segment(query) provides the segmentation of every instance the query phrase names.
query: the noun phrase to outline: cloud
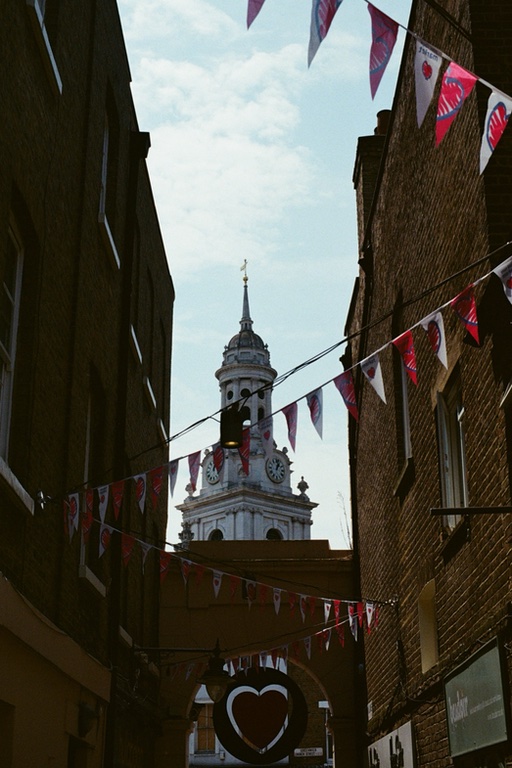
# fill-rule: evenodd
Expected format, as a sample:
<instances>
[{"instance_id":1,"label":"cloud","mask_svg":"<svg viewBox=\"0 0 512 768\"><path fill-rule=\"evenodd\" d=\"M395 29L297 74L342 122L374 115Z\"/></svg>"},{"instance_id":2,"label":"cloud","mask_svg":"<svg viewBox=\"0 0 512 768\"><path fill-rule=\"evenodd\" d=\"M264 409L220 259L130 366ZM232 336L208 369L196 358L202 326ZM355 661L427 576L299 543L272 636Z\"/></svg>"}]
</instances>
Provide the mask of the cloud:
<instances>
[{"instance_id":1,"label":"cloud","mask_svg":"<svg viewBox=\"0 0 512 768\"><path fill-rule=\"evenodd\" d=\"M139 0L123 0L120 4L123 21L124 34L128 41L136 41L138 45L145 41L153 46L163 40L168 44L177 42L184 34L193 36L233 38L240 34L240 27L229 15L206 0Z\"/></svg>"}]
</instances>

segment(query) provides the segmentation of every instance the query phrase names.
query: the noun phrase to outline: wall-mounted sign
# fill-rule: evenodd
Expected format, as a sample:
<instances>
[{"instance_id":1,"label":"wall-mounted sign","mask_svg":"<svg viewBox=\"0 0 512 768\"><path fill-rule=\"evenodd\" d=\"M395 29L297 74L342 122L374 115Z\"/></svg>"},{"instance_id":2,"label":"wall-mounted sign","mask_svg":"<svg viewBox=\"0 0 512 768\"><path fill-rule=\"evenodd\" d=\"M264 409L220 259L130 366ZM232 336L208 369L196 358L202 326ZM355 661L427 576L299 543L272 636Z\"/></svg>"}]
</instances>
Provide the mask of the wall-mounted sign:
<instances>
[{"instance_id":1,"label":"wall-mounted sign","mask_svg":"<svg viewBox=\"0 0 512 768\"><path fill-rule=\"evenodd\" d=\"M451 756L457 756L506 741L508 737L507 718L503 685L501 657L497 639L494 639L446 678L444 685L447 722Z\"/></svg>"},{"instance_id":2,"label":"wall-mounted sign","mask_svg":"<svg viewBox=\"0 0 512 768\"><path fill-rule=\"evenodd\" d=\"M294 757L302 757L323 756L323 750L320 746L319 748L296 748L294 751Z\"/></svg>"},{"instance_id":3,"label":"wall-mounted sign","mask_svg":"<svg viewBox=\"0 0 512 768\"><path fill-rule=\"evenodd\" d=\"M412 723L408 722L372 744L368 748L368 758L370 768L414 768L414 751L412 727Z\"/></svg>"}]
</instances>

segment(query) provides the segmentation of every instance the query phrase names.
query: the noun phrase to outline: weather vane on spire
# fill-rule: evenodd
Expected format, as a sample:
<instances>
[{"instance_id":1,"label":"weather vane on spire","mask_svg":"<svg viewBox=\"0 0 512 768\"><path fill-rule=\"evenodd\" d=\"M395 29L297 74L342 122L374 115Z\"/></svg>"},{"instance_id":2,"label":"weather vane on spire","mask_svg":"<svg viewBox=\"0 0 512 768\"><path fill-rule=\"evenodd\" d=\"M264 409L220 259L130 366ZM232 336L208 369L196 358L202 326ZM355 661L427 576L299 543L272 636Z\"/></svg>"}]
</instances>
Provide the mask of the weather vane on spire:
<instances>
[{"instance_id":1,"label":"weather vane on spire","mask_svg":"<svg viewBox=\"0 0 512 768\"><path fill-rule=\"evenodd\" d=\"M243 265L241 266L240 271L244 271L244 275L243 280L244 284L247 284L248 280L247 271L247 259L244 259Z\"/></svg>"}]
</instances>

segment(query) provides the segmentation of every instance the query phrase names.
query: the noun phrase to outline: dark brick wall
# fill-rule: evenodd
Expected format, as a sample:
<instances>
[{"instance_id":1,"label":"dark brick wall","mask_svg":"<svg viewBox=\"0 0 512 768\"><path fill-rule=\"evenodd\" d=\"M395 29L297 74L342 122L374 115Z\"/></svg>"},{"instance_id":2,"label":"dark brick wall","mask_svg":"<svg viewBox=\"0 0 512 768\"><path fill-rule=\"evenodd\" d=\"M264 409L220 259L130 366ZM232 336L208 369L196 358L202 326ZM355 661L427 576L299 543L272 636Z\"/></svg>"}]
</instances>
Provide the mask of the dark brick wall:
<instances>
[{"instance_id":1,"label":"dark brick wall","mask_svg":"<svg viewBox=\"0 0 512 768\"><path fill-rule=\"evenodd\" d=\"M436 424L436 393L444 390L450 374L459 367L464 408L469 506L502 506L510 504L509 417L499 404L510 375L510 306L494 277L476 288L482 341L480 349L466 343L464 330L450 308L443 310L450 368L446 372L432 353L423 329L414 330L419 385L408 384L413 459L406 465L400 451L401 433L392 350L388 347L381 355L388 405L383 404L372 389L357 376L360 417L358 426L350 425L354 509L362 595L384 600L397 596L397 607L383 606L378 630L365 639L368 700L372 702L374 717L365 726L370 742L412 718L421 765L444 766L449 760L441 678L504 627L509 597L509 523L505 514L470 517L470 539L447 556L450 541L439 518L431 516L430 509L441 505ZM440 83L421 129L417 128L414 87L414 41L410 36L406 45L374 206L363 235L373 251L373 269L362 275L360 291L347 325L350 333L381 317L388 318L352 342L352 360L356 363L420 320L512 253L509 246L487 259L489 252L505 244L510 236L512 144L509 128L482 177L479 173L480 140L489 90L479 83L439 147L435 147L435 114ZM472 42L426 3L414 3L409 26L456 61L507 92L512 90L510 40L512 16L508 3L487 4L479 0L457 0L439 3L471 37ZM424 675L421 668L417 599L424 585L435 577L440 662ZM443 285L438 285L479 259L484 261Z\"/></svg>"},{"instance_id":2,"label":"dark brick wall","mask_svg":"<svg viewBox=\"0 0 512 768\"><path fill-rule=\"evenodd\" d=\"M170 368L173 291L144 157L145 136L140 135L130 91L130 77L116 1L77 3L58 2L58 20L51 33L52 48L62 81L62 94L57 91L40 31L26 2L4 3L0 9L0 100L3 106L0 139L0 255L4 259L10 221L14 221L25 249L8 464L17 479L32 498L41 489L52 500L32 517L12 495L5 481L0 481L0 571L38 608L100 661L109 664L118 653L118 624L122 625L139 645L157 645L159 584L157 555L149 553L144 575L138 546L126 570L120 562L118 541L105 556L100 573L107 593L105 598L79 575L80 553L79 534L69 543L63 527L62 502L66 493L128 477L160 465L169 457L159 422L169 431ZM162 548L165 537L167 487L165 478L156 512L147 503L144 517L137 508L133 486L127 486L120 519L116 522L110 508L106 521ZM109 182L111 227L121 266L114 263L98 220L106 104L110 104L117 124L110 131L116 140L108 157L116 172ZM101 394L102 438L90 463L90 477L86 477L88 401L93 382ZM143 361L137 359L130 346L130 326L134 327ZM147 399L143 378L149 376L157 404L155 409Z\"/></svg>"}]
</instances>

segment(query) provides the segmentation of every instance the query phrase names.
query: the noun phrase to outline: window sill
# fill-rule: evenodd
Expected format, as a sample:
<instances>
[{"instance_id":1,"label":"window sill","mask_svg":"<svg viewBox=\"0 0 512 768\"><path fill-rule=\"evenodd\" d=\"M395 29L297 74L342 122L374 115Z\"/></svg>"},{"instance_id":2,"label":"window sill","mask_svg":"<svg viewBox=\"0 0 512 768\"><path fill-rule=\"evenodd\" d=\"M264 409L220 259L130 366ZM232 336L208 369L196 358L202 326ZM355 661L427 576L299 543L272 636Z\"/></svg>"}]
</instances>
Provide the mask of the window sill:
<instances>
[{"instance_id":1,"label":"window sill","mask_svg":"<svg viewBox=\"0 0 512 768\"><path fill-rule=\"evenodd\" d=\"M84 579L86 583L88 583L92 589L98 593L101 597L106 597L107 592L106 587L86 564L81 564L79 567L79 578Z\"/></svg>"},{"instance_id":2,"label":"window sill","mask_svg":"<svg viewBox=\"0 0 512 768\"><path fill-rule=\"evenodd\" d=\"M144 388L148 402L152 410L156 411L157 405L156 399L148 376L144 376L143 382Z\"/></svg>"},{"instance_id":3,"label":"window sill","mask_svg":"<svg viewBox=\"0 0 512 768\"><path fill-rule=\"evenodd\" d=\"M26 0L26 4L29 9L30 16L46 71L52 85L58 94L62 95L62 82L45 26L43 18L38 0Z\"/></svg>"},{"instance_id":4,"label":"window sill","mask_svg":"<svg viewBox=\"0 0 512 768\"><path fill-rule=\"evenodd\" d=\"M120 260L114 240L108 221L106 214L101 210L98 214L98 220L104 244L108 252L114 268L120 269L121 265Z\"/></svg>"},{"instance_id":5,"label":"window sill","mask_svg":"<svg viewBox=\"0 0 512 768\"><path fill-rule=\"evenodd\" d=\"M462 518L457 525L448 535L441 548L441 554L445 565L457 554L466 542L470 541L470 528L469 517L466 513Z\"/></svg>"},{"instance_id":6,"label":"window sill","mask_svg":"<svg viewBox=\"0 0 512 768\"><path fill-rule=\"evenodd\" d=\"M33 516L35 507L33 499L23 487L5 461L0 458L0 484L7 489L12 501L18 506Z\"/></svg>"},{"instance_id":7,"label":"window sill","mask_svg":"<svg viewBox=\"0 0 512 768\"><path fill-rule=\"evenodd\" d=\"M410 490L415 479L415 472L414 461L412 457L405 460L405 462L397 482L393 491L394 496L398 497L402 502Z\"/></svg>"},{"instance_id":8,"label":"window sill","mask_svg":"<svg viewBox=\"0 0 512 768\"><path fill-rule=\"evenodd\" d=\"M143 361L142 354L138 341L134 327L131 324L130 329L130 345L135 362L141 365Z\"/></svg>"}]
</instances>

